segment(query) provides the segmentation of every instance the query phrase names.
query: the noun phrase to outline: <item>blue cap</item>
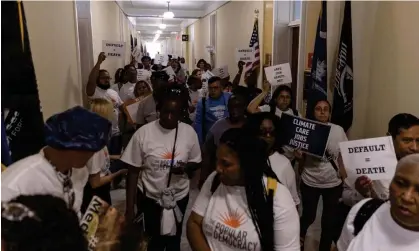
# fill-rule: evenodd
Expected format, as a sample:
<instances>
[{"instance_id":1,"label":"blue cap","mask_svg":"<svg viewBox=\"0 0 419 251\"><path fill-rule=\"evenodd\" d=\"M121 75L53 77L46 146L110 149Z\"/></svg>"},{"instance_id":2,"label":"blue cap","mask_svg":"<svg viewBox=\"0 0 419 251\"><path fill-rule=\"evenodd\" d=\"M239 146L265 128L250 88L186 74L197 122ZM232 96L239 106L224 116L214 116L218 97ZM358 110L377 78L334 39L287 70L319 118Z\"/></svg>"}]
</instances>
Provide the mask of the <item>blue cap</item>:
<instances>
[{"instance_id":1,"label":"blue cap","mask_svg":"<svg viewBox=\"0 0 419 251\"><path fill-rule=\"evenodd\" d=\"M56 114L47 119L44 127L47 145L57 149L88 151L97 152L107 145L107 143L110 137L111 129L111 122L97 114L90 111L79 106L75 107L58 114Z\"/></svg>"}]
</instances>

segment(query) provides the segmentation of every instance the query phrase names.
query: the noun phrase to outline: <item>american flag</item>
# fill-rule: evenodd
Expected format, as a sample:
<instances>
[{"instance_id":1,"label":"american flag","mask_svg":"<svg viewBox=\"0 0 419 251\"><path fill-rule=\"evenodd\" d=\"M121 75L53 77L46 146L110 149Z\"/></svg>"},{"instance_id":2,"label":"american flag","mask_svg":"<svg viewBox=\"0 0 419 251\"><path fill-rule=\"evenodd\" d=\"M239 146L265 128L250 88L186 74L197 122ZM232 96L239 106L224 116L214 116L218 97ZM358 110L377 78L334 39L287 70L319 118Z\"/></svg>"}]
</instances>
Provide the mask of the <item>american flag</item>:
<instances>
[{"instance_id":1,"label":"american flag","mask_svg":"<svg viewBox=\"0 0 419 251\"><path fill-rule=\"evenodd\" d=\"M247 62L246 65L245 76L246 76L251 73L254 69L257 69L260 65L260 56L259 43L258 24L258 18L256 18L254 24L253 30L249 45L250 48L253 48L254 53L254 57L253 62Z\"/></svg>"}]
</instances>

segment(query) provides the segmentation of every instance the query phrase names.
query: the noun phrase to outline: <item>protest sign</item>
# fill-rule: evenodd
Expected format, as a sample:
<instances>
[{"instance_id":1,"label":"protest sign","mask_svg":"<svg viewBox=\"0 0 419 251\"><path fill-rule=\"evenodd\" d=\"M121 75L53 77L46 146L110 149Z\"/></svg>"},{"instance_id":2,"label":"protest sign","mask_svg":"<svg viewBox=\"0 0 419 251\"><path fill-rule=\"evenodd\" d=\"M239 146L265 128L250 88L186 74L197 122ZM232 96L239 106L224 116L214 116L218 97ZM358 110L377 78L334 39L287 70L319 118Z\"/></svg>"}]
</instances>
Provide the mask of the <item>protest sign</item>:
<instances>
[{"instance_id":1,"label":"protest sign","mask_svg":"<svg viewBox=\"0 0 419 251\"><path fill-rule=\"evenodd\" d=\"M215 47L212 45L208 45L205 47L207 51L211 53L211 52L215 52Z\"/></svg>"},{"instance_id":2,"label":"protest sign","mask_svg":"<svg viewBox=\"0 0 419 251\"><path fill-rule=\"evenodd\" d=\"M395 152L392 138L390 137L383 137L341 142L339 145L344 165L349 179L354 180L361 176L366 176L372 180L391 180L394 176L397 164L397 160Z\"/></svg>"},{"instance_id":3,"label":"protest sign","mask_svg":"<svg viewBox=\"0 0 419 251\"><path fill-rule=\"evenodd\" d=\"M150 239L144 232L144 221L140 221L133 224L125 224L125 216L115 208L108 205L105 201L94 195L85 213L80 222L80 227L86 238L88 243L88 251L95 251L126 250L123 248L127 245L133 245L139 248L135 250L147 250L147 246Z\"/></svg>"},{"instance_id":4,"label":"protest sign","mask_svg":"<svg viewBox=\"0 0 419 251\"><path fill-rule=\"evenodd\" d=\"M237 48L236 51L236 60L237 62L242 61L246 63L249 62L253 62L254 58L254 53L253 48L243 48L241 49Z\"/></svg>"},{"instance_id":5,"label":"protest sign","mask_svg":"<svg viewBox=\"0 0 419 251\"><path fill-rule=\"evenodd\" d=\"M113 41L105 41L105 39L102 43L102 51L105 53L106 57L123 58L125 58L125 42Z\"/></svg>"},{"instance_id":6,"label":"protest sign","mask_svg":"<svg viewBox=\"0 0 419 251\"><path fill-rule=\"evenodd\" d=\"M228 67L229 66L225 65L224 66L217 68L213 69L212 72L213 75L216 76L221 77L219 78L223 79L229 76Z\"/></svg>"},{"instance_id":7,"label":"protest sign","mask_svg":"<svg viewBox=\"0 0 419 251\"><path fill-rule=\"evenodd\" d=\"M164 66L167 65L168 60L168 56L163 54L157 54L155 55L154 64L159 64Z\"/></svg>"},{"instance_id":8,"label":"protest sign","mask_svg":"<svg viewBox=\"0 0 419 251\"><path fill-rule=\"evenodd\" d=\"M144 80L149 80L151 77L151 72L144 69L137 69L137 81Z\"/></svg>"},{"instance_id":9,"label":"protest sign","mask_svg":"<svg viewBox=\"0 0 419 251\"><path fill-rule=\"evenodd\" d=\"M294 148L297 148L304 152L315 156L322 157L324 156L327 146L329 135L331 129L330 125L325 124L295 116L284 113L282 113L281 120L281 132L283 136L284 143Z\"/></svg>"},{"instance_id":10,"label":"protest sign","mask_svg":"<svg viewBox=\"0 0 419 251\"><path fill-rule=\"evenodd\" d=\"M288 84L292 83L292 78L291 71L289 63L284 63L286 64L282 64L268 67L265 68L266 77L270 84L273 85L277 85Z\"/></svg>"}]
</instances>

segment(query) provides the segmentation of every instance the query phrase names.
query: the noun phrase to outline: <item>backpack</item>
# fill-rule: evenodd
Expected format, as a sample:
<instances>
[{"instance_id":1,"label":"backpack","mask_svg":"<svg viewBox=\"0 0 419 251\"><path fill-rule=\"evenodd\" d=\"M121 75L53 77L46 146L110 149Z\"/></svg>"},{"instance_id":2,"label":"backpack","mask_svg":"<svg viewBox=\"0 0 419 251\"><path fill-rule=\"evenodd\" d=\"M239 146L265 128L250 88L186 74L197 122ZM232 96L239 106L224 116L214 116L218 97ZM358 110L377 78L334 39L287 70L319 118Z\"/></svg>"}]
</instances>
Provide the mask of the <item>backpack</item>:
<instances>
[{"instance_id":1,"label":"backpack","mask_svg":"<svg viewBox=\"0 0 419 251\"><path fill-rule=\"evenodd\" d=\"M277 185L278 181L275 178L271 177L267 177L267 186L266 188L269 195L269 197L272 193L272 199L277 189ZM219 174L216 174L212 182L211 189L211 194L213 194L216 190L220 184L221 182L219 178Z\"/></svg>"},{"instance_id":2,"label":"backpack","mask_svg":"<svg viewBox=\"0 0 419 251\"><path fill-rule=\"evenodd\" d=\"M373 198L368 201L362 205L362 206L359 210L356 215L353 223L354 227L354 236L356 236L362 229L366 223L375 212L385 201L380 199L377 199Z\"/></svg>"}]
</instances>

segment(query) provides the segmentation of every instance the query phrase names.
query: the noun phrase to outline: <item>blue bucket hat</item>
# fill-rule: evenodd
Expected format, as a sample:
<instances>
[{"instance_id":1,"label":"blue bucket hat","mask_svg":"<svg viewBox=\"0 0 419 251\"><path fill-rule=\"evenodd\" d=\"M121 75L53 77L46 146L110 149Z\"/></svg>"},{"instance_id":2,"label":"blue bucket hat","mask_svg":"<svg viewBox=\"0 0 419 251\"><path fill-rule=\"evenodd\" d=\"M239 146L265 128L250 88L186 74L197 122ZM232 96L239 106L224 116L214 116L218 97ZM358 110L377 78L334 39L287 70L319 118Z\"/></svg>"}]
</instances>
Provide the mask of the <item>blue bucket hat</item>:
<instances>
[{"instance_id":1,"label":"blue bucket hat","mask_svg":"<svg viewBox=\"0 0 419 251\"><path fill-rule=\"evenodd\" d=\"M57 149L74 150L97 152L107 145L107 143L110 137L111 129L111 122L97 114L78 106L74 107L61 113L56 114L47 119L44 127L47 145Z\"/></svg>"}]
</instances>

